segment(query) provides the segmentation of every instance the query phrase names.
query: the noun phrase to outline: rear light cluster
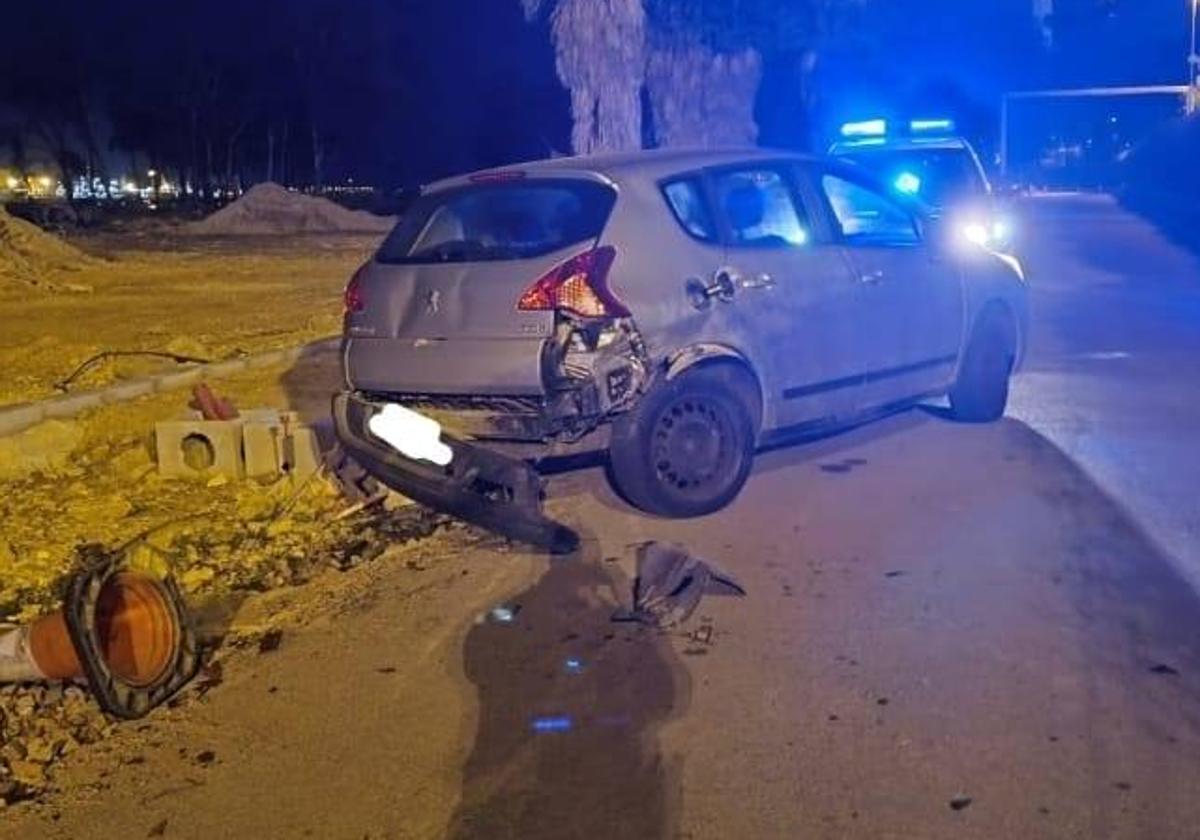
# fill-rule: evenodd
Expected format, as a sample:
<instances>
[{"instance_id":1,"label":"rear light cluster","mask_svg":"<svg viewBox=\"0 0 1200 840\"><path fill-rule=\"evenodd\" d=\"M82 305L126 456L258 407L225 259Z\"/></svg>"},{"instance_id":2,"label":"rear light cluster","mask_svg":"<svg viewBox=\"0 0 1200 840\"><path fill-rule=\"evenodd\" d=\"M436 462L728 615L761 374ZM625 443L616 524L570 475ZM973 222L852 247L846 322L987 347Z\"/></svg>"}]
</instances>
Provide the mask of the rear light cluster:
<instances>
[{"instance_id":1,"label":"rear light cluster","mask_svg":"<svg viewBox=\"0 0 1200 840\"><path fill-rule=\"evenodd\" d=\"M607 283L608 274L616 255L614 247L606 246L580 254L554 268L533 284L522 294L517 307L519 311L565 311L583 317L629 317L630 311L611 291Z\"/></svg>"},{"instance_id":2,"label":"rear light cluster","mask_svg":"<svg viewBox=\"0 0 1200 840\"><path fill-rule=\"evenodd\" d=\"M346 314L361 313L365 308L365 296L362 286L362 277L365 272L366 264L355 272L344 291L343 298L344 310Z\"/></svg>"}]
</instances>

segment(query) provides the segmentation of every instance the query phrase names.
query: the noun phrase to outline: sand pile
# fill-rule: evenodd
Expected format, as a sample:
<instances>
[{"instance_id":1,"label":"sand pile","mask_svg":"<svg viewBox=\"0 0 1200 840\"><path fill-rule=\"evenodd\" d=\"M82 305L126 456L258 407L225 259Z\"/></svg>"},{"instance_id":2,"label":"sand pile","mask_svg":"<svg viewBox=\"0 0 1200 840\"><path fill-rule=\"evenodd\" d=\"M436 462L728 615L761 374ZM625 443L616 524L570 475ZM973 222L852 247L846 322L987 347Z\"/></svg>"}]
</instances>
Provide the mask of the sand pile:
<instances>
[{"instance_id":1,"label":"sand pile","mask_svg":"<svg viewBox=\"0 0 1200 840\"><path fill-rule=\"evenodd\" d=\"M76 271L94 262L89 256L57 237L24 220L11 216L0 206L0 281L15 281L51 289L86 290L76 284L61 282L62 272Z\"/></svg>"},{"instance_id":2,"label":"sand pile","mask_svg":"<svg viewBox=\"0 0 1200 840\"><path fill-rule=\"evenodd\" d=\"M376 216L367 212L349 210L329 200L291 191L275 183L262 183L254 186L240 198L204 219L187 226L190 233L204 235L277 235L299 233L382 233L391 229L395 219Z\"/></svg>"}]
</instances>

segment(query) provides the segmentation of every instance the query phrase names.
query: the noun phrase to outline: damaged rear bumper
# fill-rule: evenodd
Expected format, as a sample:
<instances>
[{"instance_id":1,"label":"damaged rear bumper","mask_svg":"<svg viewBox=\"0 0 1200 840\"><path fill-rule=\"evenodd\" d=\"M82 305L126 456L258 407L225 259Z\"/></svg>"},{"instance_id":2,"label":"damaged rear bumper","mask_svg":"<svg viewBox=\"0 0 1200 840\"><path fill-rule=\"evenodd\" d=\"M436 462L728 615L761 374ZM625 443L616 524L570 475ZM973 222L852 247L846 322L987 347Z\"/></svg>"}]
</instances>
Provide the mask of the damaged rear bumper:
<instances>
[{"instance_id":1,"label":"damaged rear bumper","mask_svg":"<svg viewBox=\"0 0 1200 840\"><path fill-rule=\"evenodd\" d=\"M368 429L368 420L387 403L370 400L356 393L344 392L334 396L333 413L337 437L346 450L369 472L395 490L420 503L513 538L558 552L573 550L579 540L574 532L546 517L542 511L542 482L536 471L522 460L504 455L492 449L444 433L442 440L454 452L449 466L442 467L408 458L374 436Z\"/></svg>"}]
</instances>

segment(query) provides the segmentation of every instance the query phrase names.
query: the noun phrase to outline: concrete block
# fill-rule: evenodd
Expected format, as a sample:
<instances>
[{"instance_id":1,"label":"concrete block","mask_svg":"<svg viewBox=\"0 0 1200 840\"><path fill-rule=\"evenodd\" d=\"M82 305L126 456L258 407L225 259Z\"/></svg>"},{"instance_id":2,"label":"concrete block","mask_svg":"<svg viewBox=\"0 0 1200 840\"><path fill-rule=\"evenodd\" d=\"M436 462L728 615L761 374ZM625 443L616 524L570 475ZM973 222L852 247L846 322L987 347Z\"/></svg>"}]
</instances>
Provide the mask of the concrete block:
<instances>
[{"instance_id":1,"label":"concrete block","mask_svg":"<svg viewBox=\"0 0 1200 840\"><path fill-rule=\"evenodd\" d=\"M39 403L32 404L0 410L0 437L15 434L28 428L44 420L44 406Z\"/></svg>"},{"instance_id":2,"label":"concrete block","mask_svg":"<svg viewBox=\"0 0 1200 840\"><path fill-rule=\"evenodd\" d=\"M244 423L242 436L245 471L247 476L253 478L266 478L278 476L280 472L280 463L279 458L281 450L280 438L283 434L282 424L276 419L275 421L265 420L250 420Z\"/></svg>"},{"instance_id":3,"label":"concrete block","mask_svg":"<svg viewBox=\"0 0 1200 840\"><path fill-rule=\"evenodd\" d=\"M89 392L49 400L44 403L44 416L48 418L62 418L73 417L83 411L101 407L104 401L100 392Z\"/></svg>"},{"instance_id":4,"label":"concrete block","mask_svg":"<svg viewBox=\"0 0 1200 840\"><path fill-rule=\"evenodd\" d=\"M243 358L230 360L206 365L203 372L205 376L211 378L220 378L236 374L247 370L247 361Z\"/></svg>"},{"instance_id":5,"label":"concrete block","mask_svg":"<svg viewBox=\"0 0 1200 840\"><path fill-rule=\"evenodd\" d=\"M298 416L293 412L283 412L276 419L250 420L243 426L243 449L247 475L253 477L267 477L280 474L290 475L297 478L307 478L318 470L322 462L319 440L315 430L300 423Z\"/></svg>"},{"instance_id":6,"label":"concrete block","mask_svg":"<svg viewBox=\"0 0 1200 840\"><path fill-rule=\"evenodd\" d=\"M203 378L206 372L201 368L194 368L180 372L160 375L154 378L157 391L167 391L198 384Z\"/></svg>"},{"instance_id":7,"label":"concrete block","mask_svg":"<svg viewBox=\"0 0 1200 840\"><path fill-rule=\"evenodd\" d=\"M322 462L320 444L315 430L306 426L296 426L291 429L291 435L285 441L284 455L281 459L281 470L299 479L306 479L318 471ZM290 453L286 447L286 442L290 439L291 445Z\"/></svg>"},{"instance_id":8,"label":"concrete block","mask_svg":"<svg viewBox=\"0 0 1200 840\"><path fill-rule=\"evenodd\" d=\"M269 351L246 358L247 366L251 369L255 369L267 367L283 363L287 361L286 351L282 350L276 350L274 351Z\"/></svg>"},{"instance_id":9,"label":"concrete block","mask_svg":"<svg viewBox=\"0 0 1200 840\"><path fill-rule=\"evenodd\" d=\"M196 478L223 475L232 479L240 479L244 474L241 421L170 421L157 423L155 429L156 449L159 471L162 476Z\"/></svg>"},{"instance_id":10,"label":"concrete block","mask_svg":"<svg viewBox=\"0 0 1200 840\"><path fill-rule=\"evenodd\" d=\"M153 393L155 389L155 382L151 379L142 379L105 388L101 393L102 399L107 404L120 403Z\"/></svg>"}]
</instances>

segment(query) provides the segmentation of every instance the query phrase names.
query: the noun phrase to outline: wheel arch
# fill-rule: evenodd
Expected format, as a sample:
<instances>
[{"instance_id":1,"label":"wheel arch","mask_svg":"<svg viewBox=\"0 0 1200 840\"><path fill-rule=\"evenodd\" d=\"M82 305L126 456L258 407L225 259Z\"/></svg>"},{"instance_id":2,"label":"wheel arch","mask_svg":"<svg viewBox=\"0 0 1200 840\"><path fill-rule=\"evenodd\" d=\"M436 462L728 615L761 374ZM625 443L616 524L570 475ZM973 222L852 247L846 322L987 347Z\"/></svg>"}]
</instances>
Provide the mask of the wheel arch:
<instances>
[{"instance_id":1,"label":"wheel arch","mask_svg":"<svg viewBox=\"0 0 1200 840\"><path fill-rule=\"evenodd\" d=\"M676 379L685 372L701 368L726 367L737 371L741 376L734 383L741 393L751 411L756 436L762 434L766 399L761 380L746 356L734 348L727 345L712 343L700 343L678 350L666 359L663 370L663 379L668 382Z\"/></svg>"}]
</instances>

